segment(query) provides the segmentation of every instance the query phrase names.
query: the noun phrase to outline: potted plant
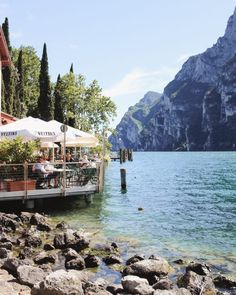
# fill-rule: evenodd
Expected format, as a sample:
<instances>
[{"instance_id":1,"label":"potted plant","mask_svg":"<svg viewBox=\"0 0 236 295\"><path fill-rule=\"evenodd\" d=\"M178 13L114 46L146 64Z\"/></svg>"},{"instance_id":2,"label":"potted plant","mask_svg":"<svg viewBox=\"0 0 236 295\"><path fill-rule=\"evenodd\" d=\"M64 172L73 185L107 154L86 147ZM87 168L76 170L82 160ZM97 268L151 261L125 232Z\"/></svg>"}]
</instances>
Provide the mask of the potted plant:
<instances>
[{"instance_id":1,"label":"potted plant","mask_svg":"<svg viewBox=\"0 0 236 295\"><path fill-rule=\"evenodd\" d=\"M0 141L0 179L5 182L7 191L17 191L24 190L27 186L27 189L35 189L35 180L28 180L25 183L25 174L28 167L26 163L35 162L36 154L37 151L40 147L40 142L37 140L32 141L24 142L23 138L19 137L12 140L7 139ZM4 165L8 163L10 165Z\"/></svg>"}]
</instances>

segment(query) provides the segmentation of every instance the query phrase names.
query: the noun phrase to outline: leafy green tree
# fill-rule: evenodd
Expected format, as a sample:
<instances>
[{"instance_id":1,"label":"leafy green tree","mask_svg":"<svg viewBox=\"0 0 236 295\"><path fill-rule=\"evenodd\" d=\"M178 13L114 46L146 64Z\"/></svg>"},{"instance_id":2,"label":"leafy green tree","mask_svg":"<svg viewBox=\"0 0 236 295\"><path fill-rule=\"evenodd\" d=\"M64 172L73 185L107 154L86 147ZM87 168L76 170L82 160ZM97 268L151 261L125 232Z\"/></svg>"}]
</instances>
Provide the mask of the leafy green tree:
<instances>
[{"instance_id":1,"label":"leafy green tree","mask_svg":"<svg viewBox=\"0 0 236 295\"><path fill-rule=\"evenodd\" d=\"M64 108L64 96L63 98L61 89L62 87L61 79L60 75L58 75L57 80L54 91L54 100L55 104L54 113L54 119L62 123L63 123L65 119Z\"/></svg>"},{"instance_id":2,"label":"leafy green tree","mask_svg":"<svg viewBox=\"0 0 236 295\"><path fill-rule=\"evenodd\" d=\"M25 112L27 113L22 115L32 116L36 116L37 112L39 92L39 82L40 64L40 60L36 53L36 51L33 47L27 46L21 46L19 49L15 48L12 49L12 59L13 63L17 66L18 62L19 52L22 51L22 73L23 79L24 97L23 102L25 106Z\"/></svg>"},{"instance_id":3,"label":"leafy green tree","mask_svg":"<svg viewBox=\"0 0 236 295\"><path fill-rule=\"evenodd\" d=\"M111 97L107 97L102 94L102 88L101 88L96 80L94 80L89 86L86 90L85 97L85 109L84 107L85 113L84 115L87 119L90 127L94 132L102 134L103 130L104 129L108 129L110 122L110 121L116 114L116 106L114 102L109 98Z\"/></svg>"},{"instance_id":4,"label":"leafy green tree","mask_svg":"<svg viewBox=\"0 0 236 295\"><path fill-rule=\"evenodd\" d=\"M43 53L42 55L40 72L39 81L40 89L40 93L38 101L38 113L40 118L46 121L53 119L54 115L54 108L51 94L51 90L50 79L48 69L48 61L46 43L44 43L43 49Z\"/></svg>"},{"instance_id":5,"label":"leafy green tree","mask_svg":"<svg viewBox=\"0 0 236 295\"><path fill-rule=\"evenodd\" d=\"M61 80L60 94L64 99L64 108L66 115L67 122L70 126L78 128L85 131L92 131L96 133L102 133L103 129L107 129L109 125L110 120L115 116L116 112L116 107L114 103L110 98L102 95L102 90L97 81L93 81L89 86L86 86L85 79L84 75L77 75L70 73L62 77Z\"/></svg>"},{"instance_id":6,"label":"leafy green tree","mask_svg":"<svg viewBox=\"0 0 236 295\"><path fill-rule=\"evenodd\" d=\"M61 95L64 99L64 104L65 122L69 125L73 127L79 127L81 123L81 116L80 116L83 106L83 98L85 91L85 79L83 75L76 75L72 73L71 73L64 75L61 79L61 86L60 90Z\"/></svg>"}]
</instances>

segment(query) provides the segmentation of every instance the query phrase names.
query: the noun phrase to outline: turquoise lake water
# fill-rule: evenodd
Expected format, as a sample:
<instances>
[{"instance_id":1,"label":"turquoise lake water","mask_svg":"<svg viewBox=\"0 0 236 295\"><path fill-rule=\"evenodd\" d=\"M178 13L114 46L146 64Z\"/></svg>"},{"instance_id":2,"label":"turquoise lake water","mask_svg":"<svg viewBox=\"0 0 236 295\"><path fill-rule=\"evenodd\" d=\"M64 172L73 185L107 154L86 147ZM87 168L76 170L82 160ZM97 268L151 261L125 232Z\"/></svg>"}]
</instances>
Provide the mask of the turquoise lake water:
<instances>
[{"instance_id":1,"label":"turquoise lake water","mask_svg":"<svg viewBox=\"0 0 236 295\"><path fill-rule=\"evenodd\" d=\"M224 273L228 272L236 278L236 153L232 152L145 152L141 153L134 153L134 161L122 165L118 162L111 162L106 169L105 189L103 194L95 196L93 203L88 206L82 199L72 200L57 205L51 213L55 218L64 219L76 228L86 228L101 240L106 238L111 241L116 241L123 250L124 255L128 257L134 253L155 254L165 257L170 261L181 258L205 261L215 266L213 271ZM127 192L125 193L120 190L120 168L127 168ZM140 206L143 210L139 211Z\"/></svg>"}]
</instances>

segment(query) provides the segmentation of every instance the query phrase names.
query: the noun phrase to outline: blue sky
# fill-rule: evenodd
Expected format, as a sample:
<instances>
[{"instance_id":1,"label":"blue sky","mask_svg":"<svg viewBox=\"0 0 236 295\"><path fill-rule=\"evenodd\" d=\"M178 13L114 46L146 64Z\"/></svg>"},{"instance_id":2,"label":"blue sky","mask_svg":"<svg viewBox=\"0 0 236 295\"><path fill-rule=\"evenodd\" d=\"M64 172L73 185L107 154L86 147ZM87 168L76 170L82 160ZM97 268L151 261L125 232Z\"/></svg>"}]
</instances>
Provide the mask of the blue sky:
<instances>
[{"instance_id":1,"label":"blue sky","mask_svg":"<svg viewBox=\"0 0 236 295\"><path fill-rule=\"evenodd\" d=\"M224 33L228 18L233 14L236 4L236 0L66 0L0 0L0 24L6 16L9 18L11 46L29 45L33 46L41 58L43 43L47 43L49 63L49 69L52 81L55 81L58 74L62 75L69 71L70 63L74 63L74 72L84 74L89 84L93 79L98 80L105 94L112 97L118 107L118 116L113 125L114 126L120 121L121 117L129 107L139 101L148 90L162 92L167 83L171 81L189 56L202 52L213 45Z\"/></svg>"}]
</instances>

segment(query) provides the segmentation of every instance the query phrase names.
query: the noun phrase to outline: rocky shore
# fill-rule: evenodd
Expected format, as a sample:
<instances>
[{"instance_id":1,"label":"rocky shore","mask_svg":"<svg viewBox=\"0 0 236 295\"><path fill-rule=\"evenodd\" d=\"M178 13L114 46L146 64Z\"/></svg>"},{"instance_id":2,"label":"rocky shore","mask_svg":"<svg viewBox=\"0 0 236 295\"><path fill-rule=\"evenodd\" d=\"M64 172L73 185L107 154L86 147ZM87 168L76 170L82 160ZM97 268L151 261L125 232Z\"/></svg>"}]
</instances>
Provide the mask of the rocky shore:
<instances>
[{"instance_id":1,"label":"rocky shore","mask_svg":"<svg viewBox=\"0 0 236 295\"><path fill-rule=\"evenodd\" d=\"M116 243L112 243L108 245L101 245L91 242L91 235L82 231L74 231L63 221L58 224L53 224L51 220L45 216L37 213L21 212L19 215L13 214L0 213L0 295L17 295L91 295L99 294L103 295L116 294L165 295L207 295L236 294L236 282L221 275L213 276L208 265L197 262L192 262L186 265L184 272L176 272L176 265L184 265L181 259L170 264L164 259L155 255L148 257L141 255L136 255L124 261ZM110 278L103 275L97 277L96 272L101 267L111 269L116 272L120 282L111 282Z\"/></svg>"}]
</instances>

